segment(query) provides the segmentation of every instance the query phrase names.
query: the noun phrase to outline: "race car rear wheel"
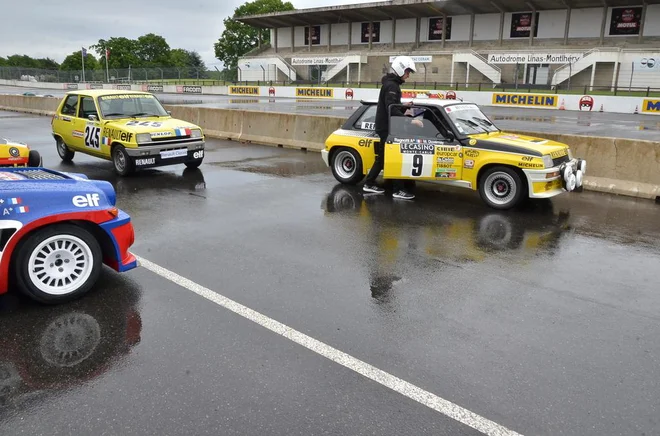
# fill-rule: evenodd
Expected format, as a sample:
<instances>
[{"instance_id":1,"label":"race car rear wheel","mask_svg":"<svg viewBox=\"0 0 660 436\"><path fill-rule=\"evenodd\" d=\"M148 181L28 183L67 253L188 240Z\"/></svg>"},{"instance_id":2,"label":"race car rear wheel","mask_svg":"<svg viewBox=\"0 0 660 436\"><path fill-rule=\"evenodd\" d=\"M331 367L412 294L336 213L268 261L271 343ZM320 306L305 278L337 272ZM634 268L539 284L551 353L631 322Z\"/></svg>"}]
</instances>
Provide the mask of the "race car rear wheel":
<instances>
[{"instance_id":1,"label":"race car rear wheel","mask_svg":"<svg viewBox=\"0 0 660 436\"><path fill-rule=\"evenodd\" d=\"M25 294L37 301L47 304L56 304L76 299L88 292L98 279L102 264L102 251L99 243L90 232L72 224L64 223L49 226L38 230L28 235L16 249L17 254L12 265L18 286Z\"/></svg>"},{"instance_id":2,"label":"race car rear wheel","mask_svg":"<svg viewBox=\"0 0 660 436\"><path fill-rule=\"evenodd\" d=\"M502 166L498 166L487 169L481 176L479 182L479 192L483 201L493 208L502 210L511 209L520 203L525 193L525 187L520 176L514 169Z\"/></svg>"},{"instance_id":3,"label":"race car rear wheel","mask_svg":"<svg viewBox=\"0 0 660 436\"><path fill-rule=\"evenodd\" d=\"M332 156L331 166L334 177L340 182L346 184L356 184L364 178L362 167L362 161L358 152L350 148L342 147L335 152Z\"/></svg>"},{"instance_id":4,"label":"race car rear wheel","mask_svg":"<svg viewBox=\"0 0 660 436\"><path fill-rule=\"evenodd\" d=\"M30 167L41 167L42 165L42 159L39 153L35 150L30 150L29 152L28 165Z\"/></svg>"},{"instance_id":5,"label":"race car rear wheel","mask_svg":"<svg viewBox=\"0 0 660 436\"><path fill-rule=\"evenodd\" d=\"M128 154L125 149L122 145L119 144L112 147L112 160L115 172L121 176L125 176L132 173L134 170L134 162Z\"/></svg>"},{"instance_id":6,"label":"race car rear wheel","mask_svg":"<svg viewBox=\"0 0 660 436\"><path fill-rule=\"evenodd\" d=\"M70 150L69 149L65 143L60 138L56 138L56 146L58 154L62 160L67 162L71 161L74 157L75 156L75 152Z\"/></svg>"}]
</instances>

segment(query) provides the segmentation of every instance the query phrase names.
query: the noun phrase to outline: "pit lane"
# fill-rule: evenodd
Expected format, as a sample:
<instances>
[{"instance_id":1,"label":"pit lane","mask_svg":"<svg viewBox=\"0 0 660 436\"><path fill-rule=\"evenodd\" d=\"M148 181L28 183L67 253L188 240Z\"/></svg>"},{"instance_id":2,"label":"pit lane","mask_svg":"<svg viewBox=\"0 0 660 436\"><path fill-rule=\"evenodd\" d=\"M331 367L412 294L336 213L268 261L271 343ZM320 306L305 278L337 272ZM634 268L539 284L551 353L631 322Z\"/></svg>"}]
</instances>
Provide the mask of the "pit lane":
<instances>
[{"instance_id":1,"label":"pit lane","mask_svg":"<svg viewBox=\"0 0 660 436\"><path fill-rule=\"evenodd\" d=\"M365 198L357 190L338 186L316 153L210 140L204 165L197 171L185 171L183 166L150 170L124 180L113 175L110 163L77 154L72 165L59 162L46 118L0 112L0 135L26 141L42 153L46 166L108 180L117 188L118 205L132 216L138 238L132 250L140 256L314 338L521 434L553 435L654 434L658 432L660 321L655 269L660 259L658 206L651 202L587 192L538 203L534 207L502 214L486 208L473 192L420 186L415 203L394 202L388 197ZM13 295L0 299L5 384L0 409L0 429L3 434L133 434L183 432L198 434L477 434L474 430L299 346L199 296L144 267L122 276L106 271L97 292L76 303L57 308L41 308ZM57 366L58 359L76 356L49 352L47 345L67 318L81 333L85 359L73 366Z\"/></svg>"}]
</instances>

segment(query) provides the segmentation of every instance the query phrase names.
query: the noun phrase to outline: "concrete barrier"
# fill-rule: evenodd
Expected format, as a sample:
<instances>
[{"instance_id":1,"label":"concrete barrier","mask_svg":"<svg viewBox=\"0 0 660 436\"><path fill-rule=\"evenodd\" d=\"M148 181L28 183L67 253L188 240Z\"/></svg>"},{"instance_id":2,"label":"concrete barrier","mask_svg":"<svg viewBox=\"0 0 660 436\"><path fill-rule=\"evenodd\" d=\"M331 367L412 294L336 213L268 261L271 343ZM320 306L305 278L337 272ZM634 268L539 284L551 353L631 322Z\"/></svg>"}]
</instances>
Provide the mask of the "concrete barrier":
<instances>
[{"instance_id":1,"label":"concrete barrier","mask_svg":"<svg viewBox=\"0 0 660 436\"><path fill-rule=\"evenodd\" d=\"M509 131L513 133L547 138L568 144L573 151L574 156L588 160L587 176L585 180L585 189L651 199L656 199L660 194L660 142L524 131ZM224 109L189 106L165 105L173 116L199 125L209 137L316 151L322 150L325 146L325 139L346 120L341 117ZM52 116L57 107L59 98L33 97L14 95L0 95L0 109L17 111Z\"/></svg>"}]
</instances>

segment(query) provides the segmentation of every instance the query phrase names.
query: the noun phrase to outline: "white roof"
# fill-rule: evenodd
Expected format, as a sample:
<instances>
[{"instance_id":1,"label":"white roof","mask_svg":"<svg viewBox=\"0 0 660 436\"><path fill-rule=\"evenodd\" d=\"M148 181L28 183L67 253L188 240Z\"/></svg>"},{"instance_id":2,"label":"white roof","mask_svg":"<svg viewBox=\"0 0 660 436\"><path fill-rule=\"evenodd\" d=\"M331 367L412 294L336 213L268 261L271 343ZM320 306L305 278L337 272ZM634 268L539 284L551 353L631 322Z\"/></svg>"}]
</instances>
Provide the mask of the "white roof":
<instances>
[{"instance_id":1,"label":"white roof","mask_svg":"<svg viewBox=\"0 0 660 436\"><path fill-rule=\"evenodd\" d=\"M402 98L402 102L407 102L412 101L414 105L432 105L440 107L443 107L455 104L474 104L473 102L467 101L447 99L427 98L422 98L408 99ZM364 99L363 102L370 104L377 104L379 100L375 99Z\"/></svg>"}]
</instances>

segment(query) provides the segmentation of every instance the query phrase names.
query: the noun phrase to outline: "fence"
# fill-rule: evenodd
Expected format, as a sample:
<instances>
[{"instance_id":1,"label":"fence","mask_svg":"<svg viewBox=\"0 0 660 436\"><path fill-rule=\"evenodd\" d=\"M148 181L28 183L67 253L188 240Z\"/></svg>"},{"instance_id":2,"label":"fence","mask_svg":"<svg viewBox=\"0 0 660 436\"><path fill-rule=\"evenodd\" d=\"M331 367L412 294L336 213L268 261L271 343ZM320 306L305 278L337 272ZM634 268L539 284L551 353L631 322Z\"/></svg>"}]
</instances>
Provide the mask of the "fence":
<instances>
[{"instance_id":1,"label":"fence","mask_svg":"<svg viewBox=\"0 0 660 436\"><path fill-rule=\"evenodd\" d=\"M84 82L125 83L138 83L143 81L166 80L183 80L222 79L221 72L191 67L182 67L180 68L139 68L117 69L111 68L107 70L103 69L90 70L85 68L84 75ZM0 67L0 79L7 80L21 80L37 82L76 83L83 82L83 74L82 70L65 71L61 70L47 70L17 67Z\"/></svg>"}]
</instances>

